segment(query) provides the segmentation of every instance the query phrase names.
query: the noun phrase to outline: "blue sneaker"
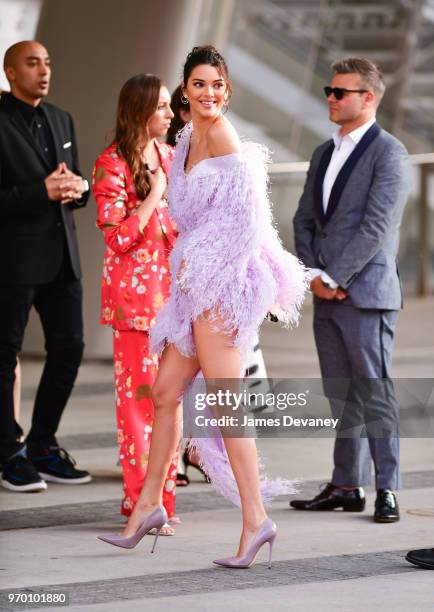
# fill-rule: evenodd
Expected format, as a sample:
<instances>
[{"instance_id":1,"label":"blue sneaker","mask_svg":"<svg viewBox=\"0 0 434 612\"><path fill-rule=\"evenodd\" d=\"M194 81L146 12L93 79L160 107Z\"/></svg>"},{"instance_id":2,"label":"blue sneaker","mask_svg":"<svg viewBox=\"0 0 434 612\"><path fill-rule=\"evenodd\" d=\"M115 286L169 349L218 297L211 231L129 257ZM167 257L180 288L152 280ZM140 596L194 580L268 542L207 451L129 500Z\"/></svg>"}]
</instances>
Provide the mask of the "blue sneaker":
<instances>
[{"instance_id":1,"label":"blue sneaker","mask_svg":"<svg viewBox=\"0 0 434 612\"><path fill-rule=\"evenodd\" d=\"M29 456L40 477L49 482L64 484L84 484L90 482L92 478L88 471L75 469L76 462L68 453L65 449L55 446L43 449L37 453L32 448L28 448Z\"/></svg>"}]
</instances>

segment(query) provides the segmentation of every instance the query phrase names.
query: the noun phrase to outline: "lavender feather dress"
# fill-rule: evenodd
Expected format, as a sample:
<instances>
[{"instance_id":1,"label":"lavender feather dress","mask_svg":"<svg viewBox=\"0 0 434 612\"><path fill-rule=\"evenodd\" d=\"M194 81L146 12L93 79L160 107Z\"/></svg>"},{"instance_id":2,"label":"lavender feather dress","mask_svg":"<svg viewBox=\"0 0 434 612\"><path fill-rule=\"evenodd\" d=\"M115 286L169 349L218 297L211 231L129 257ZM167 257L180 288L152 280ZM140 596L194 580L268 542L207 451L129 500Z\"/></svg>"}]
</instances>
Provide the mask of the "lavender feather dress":
<instances>
[{"instance_id":1,"label":"lavender feather dress","mask_svg":"<svg viewBox=\"0 0 434 612\"><path fill-rule=\"evenodd\" d=\"M151 350L160 354L166 344L174 344L183 355L191 357L196 355L191 323L206 311L216 312L224 323L224 330L244 356L252 346L259 327L269 311L274 312L285 325L297 324L301 305L307 288L306 272L301 263L292 255L284 250L272 221L267 178L268 151L256 143L243 143L242 152L203 160L194 166L187 175L184 170L192 129L191 122L180 132L169 178L169 210L178 227L179 236L170 256L170 266L172 278L170 298L159 313L151 331ZM218 490L239 506L238 492L222 441L218 438L202 438L191 441L199 452L201 464ZM274 495L293 492L292 482L284 480L268 481L263 473L261 486L264 502L270 501Z\"/></svg>"}]
</instances>

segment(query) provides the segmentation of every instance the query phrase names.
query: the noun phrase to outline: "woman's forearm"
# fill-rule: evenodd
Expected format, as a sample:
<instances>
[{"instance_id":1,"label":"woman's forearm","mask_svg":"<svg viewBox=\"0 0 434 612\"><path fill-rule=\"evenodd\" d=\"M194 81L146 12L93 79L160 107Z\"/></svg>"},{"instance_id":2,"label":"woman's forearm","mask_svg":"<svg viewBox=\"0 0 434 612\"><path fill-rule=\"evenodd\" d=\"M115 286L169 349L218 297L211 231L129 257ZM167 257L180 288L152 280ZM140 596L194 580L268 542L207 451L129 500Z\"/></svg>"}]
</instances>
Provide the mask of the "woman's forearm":
<instances>
[{"instance_id":1,"label":"woman's forearm","mask_svg":"<svg viewBox=\"0 0 434 612\"><path fill-rule=\"evenodd\" d=\"M137 209L136 213L139 218L139 227L140 231L143 231L156 207L161 199L161 195L156 192L151 191L147 196L141 203Z\"/></svg>"}]
</instances>

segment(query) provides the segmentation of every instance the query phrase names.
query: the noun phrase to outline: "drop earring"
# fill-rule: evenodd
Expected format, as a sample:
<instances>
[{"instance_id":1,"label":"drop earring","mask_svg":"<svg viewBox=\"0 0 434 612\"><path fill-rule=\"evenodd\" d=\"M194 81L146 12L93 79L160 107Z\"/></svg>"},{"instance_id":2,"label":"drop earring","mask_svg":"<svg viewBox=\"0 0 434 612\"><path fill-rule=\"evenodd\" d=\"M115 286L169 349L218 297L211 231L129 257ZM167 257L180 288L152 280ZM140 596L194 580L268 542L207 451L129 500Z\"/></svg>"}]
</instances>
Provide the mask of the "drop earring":
<instances>
[{"instance_id":1,"label":"drop earring","mask_svg":"<svg viewBox=\"0 0 434 612\"><path fill-rule=\"evenodd\" d=\"M189 103L189 101L187 97L183 95L181 95L181 103L185 105Z\"/></svg>"}]
</instances>

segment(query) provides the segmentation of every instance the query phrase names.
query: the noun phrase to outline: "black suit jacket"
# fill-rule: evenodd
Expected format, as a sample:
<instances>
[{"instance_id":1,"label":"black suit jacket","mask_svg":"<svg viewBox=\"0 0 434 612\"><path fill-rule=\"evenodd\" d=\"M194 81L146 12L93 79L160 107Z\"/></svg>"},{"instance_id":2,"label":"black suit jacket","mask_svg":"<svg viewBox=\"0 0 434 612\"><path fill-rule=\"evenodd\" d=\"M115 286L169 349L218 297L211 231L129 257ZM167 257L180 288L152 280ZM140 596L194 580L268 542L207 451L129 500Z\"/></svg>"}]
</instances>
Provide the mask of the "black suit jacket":
<instances>
[{"instance_id":1,"label":"black suit jacket","mask_svg":"<svg viewBox=\"0 0 434 612\"><path fill-rule=\"evenodd\" d=\"M44 180L53 170L23 117L13 102L12 95L5 93L0 97L0 285L31 285L48 283L55 279L62 264L66 244L75 278L80 278L81 272L73 210L86 205L89 192L84 193L81 200L65 205L48 200ZM44 113L52 134L57 163L64 161L73 172L80 175L76 142L72 118L68 113L50 104L41 103L40 108Z\"/></svg>"}]
</instances>

